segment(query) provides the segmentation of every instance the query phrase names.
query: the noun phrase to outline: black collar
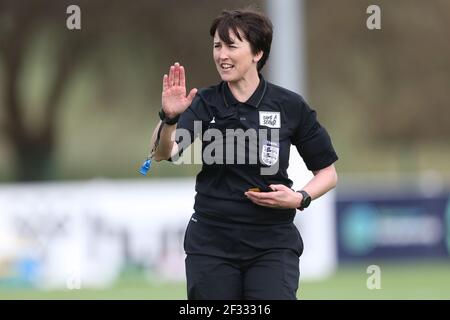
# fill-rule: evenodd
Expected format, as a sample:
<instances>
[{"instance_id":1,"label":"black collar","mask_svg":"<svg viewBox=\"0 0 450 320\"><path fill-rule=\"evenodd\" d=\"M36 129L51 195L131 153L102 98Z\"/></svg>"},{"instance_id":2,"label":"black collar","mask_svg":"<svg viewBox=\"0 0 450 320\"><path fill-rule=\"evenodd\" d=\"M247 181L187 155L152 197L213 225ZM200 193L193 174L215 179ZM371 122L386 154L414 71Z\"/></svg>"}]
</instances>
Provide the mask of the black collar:
<instances>
[{"instance_id":1,"label":"black collar","mask_svg":"<svg viewBox=\"0 0 450 320\"><path fill-rule=\"evenodd\" d=\"M249 99L244 103L253 107L258 108L259 104L263 98L267 88L267 84L262 75L258 73L260 80L259 85ZM240 103L233 95L226 82L221 82L222 96L225 104L227 107L231 106L235 106Z\"/></svg>"}]
</instances>

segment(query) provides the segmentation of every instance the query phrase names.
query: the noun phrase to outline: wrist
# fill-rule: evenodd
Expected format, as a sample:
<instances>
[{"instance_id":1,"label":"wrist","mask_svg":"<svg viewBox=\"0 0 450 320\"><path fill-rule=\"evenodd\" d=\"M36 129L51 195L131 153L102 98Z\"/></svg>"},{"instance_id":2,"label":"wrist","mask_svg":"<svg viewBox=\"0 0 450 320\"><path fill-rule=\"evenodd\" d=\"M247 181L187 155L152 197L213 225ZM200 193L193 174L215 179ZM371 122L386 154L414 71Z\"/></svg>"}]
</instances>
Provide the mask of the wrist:
<instances>
[{"instance_id":1,"label":"wrist","mask_svg":"<svg viewBox=\"0 0 450 320\"><path fill-rule=\"evenodd\" d=\"M311 196L305 191L303 190L298 190L300 191L295 191L300 194L302 199L301 198L300 205L297 209L302 210L306 209L310 204L312 200Z\"/></svg>"},{"instance_id":2,"label":"wrist","mask_svg":"<svg viewBox=\"0 0 450 320\"><path fill-rule=\"evenodd\" d=\"M162 121L167 124L169 125L173 125L177 123L179 119L180 115L178 114L166 113L162 107L159 112L159 116L161 120Z\"/></svg>"},{"instance_id":3,"label":"wrist","mask_svg":"<svg viewBox=\"0 0 450 320\"><path fill-rule=\"evenodd\" d=\"M296 197L295 206L294 208L299 208L301 205L303 198L302 194L298 192L294 192Z\"/></svg>"}]
</instances>

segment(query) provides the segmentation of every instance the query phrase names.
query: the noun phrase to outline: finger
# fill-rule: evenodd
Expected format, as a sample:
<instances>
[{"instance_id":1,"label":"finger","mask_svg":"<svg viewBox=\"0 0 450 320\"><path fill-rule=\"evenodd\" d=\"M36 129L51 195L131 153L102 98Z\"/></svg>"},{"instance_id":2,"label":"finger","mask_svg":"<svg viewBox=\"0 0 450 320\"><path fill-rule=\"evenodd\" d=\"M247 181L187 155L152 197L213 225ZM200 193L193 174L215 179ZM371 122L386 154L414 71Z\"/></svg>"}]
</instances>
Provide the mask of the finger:
<instances>
[{"instance_id":1,"label":"finger","mask_svg":"<svg viewBox=\"0 0 450 320\"><path fill-rule=\"evenodd\" d=\"M244 193L247 197L252 197L258 199L259 192L249 191L248 191Z\"/></svg>"},{"instance_id":2,"label":"finger","mask_svg":"<svg viewBox=\"0 0 450 320\"><path fill-rule=\"evenodd\" d=\"M170 67L169 75L168 84L169 82L169 87L173 86L174 84L174 73L175 67L173 66Z\"/></svg>"},{"instance_id":3,"label":"finger","mask_svg":"<svg viewBox=\"0 0 450 320\"><path fill-rule=\"evenodd\" d=\"M197 92L197 89L195 88L193 88L190 92L188 96L187 97L188 102L189 100L189 104L191 104L193 99L194 99Z\"/></svg>"},{"instance_id":4,"label":"finger","mask_svg":"<svg viewBox=\"0 0 450 320\"><path fill-rule=\"evenodd\" d=\"M167 74L164 74L163 79L163 91L169 90L168 89L169 87L168 82L168 78Z\"/></svg>"},{"instance_id":5,"label":"finger","mask_svg":"<svg viewBox=\"0 0 450 320\"><path fill-rule=\"evenodd\" d=\"M263 193L257 192L249 191L244 194L251 199L258 201L262 200L263 198L264 200L264 196Z\"/></svg>"},{"instance_id":6,"label":"finger","mask_svg":"<svg viewBox=\"0 0 450 320\"><path fill-rule=\"evenodd\" d=\"M272 184L268 186L271 188L273 189L271 190L277 191L281 191L286 189L287 187L285 185L279 184Z\"/></svg>"},{"instance_id":7,"label":"finger","mask_svg":"<svg viewBox=\"0 0 450 320\"><path fill-rule=\"evenodd\" d=\"M256 204L259 204L260 202L260 200L259 199L254 197L250 195L247 195L247 198L251 201Z\"/></svg>"},{"instance_id":8,"label":"finger","mask_svg":"<svg viewBox=\"0 0 450 320\"><path fill-rule=\"evenodd\" d=\"M250 192L246 193L246 195L250 200L258 204L262 204L267 205L273 204L277 202L276 199L272 198L263 198L260 194L256 193L250 194Z\"/></svg>"},{"instance_id":9,"label":"finger","mask_svg":"<svg viewBox=\"0 0 450 320\"><path fill-rule=\"evenodd\" d=\"M252 200L251 198L252 202L253 202L258 205L268 207L277 207L276 203L274 201L262 200Z\"/></svg>"},{"instance_id":10,"label":"finger","mask_svg":"<svg viewBox=\"0 0 450 320\"><path fill-rule=\"evenodd\" d=\"M250 195L257 199L262 200L272 200L276 199L276 192L251 192L252 194Z\"/></svg>"},{"instance_id":11,"label":"finger","mask_svg":"<svg viewBox=\"0 0 450 320\"><path fill-rule=\"evenodd\" d=\"M249 194L250 193L245 193L246 197L250 200L255 203L259 202L259 199L253 195Z\"/></svg>"},{"instance_id":12,"label":"finger","mask_svg":"<svg viewBox=\"0 0 450 320\"><path fill-rule=\"evenodd\" d=\"M180 86L185 87L185 71L183 66L180 66Z\"/></svg>"},{"instance_id":13,"label":"finger","mask_svg":"<svg viewBox=\"0 0 450 320\"><path fill-rule=\"evenodd\" d=\"M175 86L179 86L180 84L180 67L178 61L176 64L175 62L174 79L174 84Z\"/></svg>"}]
</instances>

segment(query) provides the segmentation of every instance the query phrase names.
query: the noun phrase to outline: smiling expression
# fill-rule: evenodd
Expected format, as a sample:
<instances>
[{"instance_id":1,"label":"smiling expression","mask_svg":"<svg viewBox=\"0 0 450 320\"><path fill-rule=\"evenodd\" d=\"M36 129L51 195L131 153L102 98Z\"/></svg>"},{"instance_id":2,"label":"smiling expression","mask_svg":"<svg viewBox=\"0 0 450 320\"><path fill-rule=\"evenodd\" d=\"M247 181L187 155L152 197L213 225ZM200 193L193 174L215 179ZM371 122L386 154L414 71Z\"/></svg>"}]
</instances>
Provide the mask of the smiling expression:
<instances>
[{"instance_id":1,"label":"smiling expression","mask_svg":"<svg viewBox=\"0 0 450 320\"><path fill-rule=\"evenodd\" d=\"M221 40L217 32L215 33L214 38L213 58L217 69L223 81L232 82L236 82L246 77L250 73L257 72L257 63L262 56L262 51L255 55L253 53L249 42L240 34L242 41L232 32L230 30L230 38L233 43L228 44Z\"/></svg>"}]
</instances>

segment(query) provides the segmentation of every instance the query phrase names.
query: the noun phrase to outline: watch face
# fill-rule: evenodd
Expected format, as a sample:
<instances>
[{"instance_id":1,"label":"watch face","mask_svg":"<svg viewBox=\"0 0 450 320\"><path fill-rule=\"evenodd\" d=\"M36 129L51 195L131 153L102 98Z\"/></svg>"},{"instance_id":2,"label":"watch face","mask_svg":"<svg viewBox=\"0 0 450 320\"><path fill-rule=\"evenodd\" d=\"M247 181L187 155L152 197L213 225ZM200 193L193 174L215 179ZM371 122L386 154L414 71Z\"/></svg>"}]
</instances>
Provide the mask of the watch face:
<instances>
[{"instance_id":1,"label":"watch face","mask_svg":"<svg viewBox=\"0 0 450 320\"><path fill-rule=\"evenodd\" d=\"M303 200L303 207L305 207L305 208L309 206L311 202L311 198L312 197L308 196Z\"/></svg>"},{"instance_id":2,"label":"watch face","mask_svg":"<svg viewBox=\"0 0 450 320\"><path fill-rule=\"evenodd\" d=\"M303 198L301 203L301 207L303 208L307 208L310 204L312 199L311 198L308 193L304 191L300 191L301 195L302 193Z\"/></svg>"}]
</instances>

